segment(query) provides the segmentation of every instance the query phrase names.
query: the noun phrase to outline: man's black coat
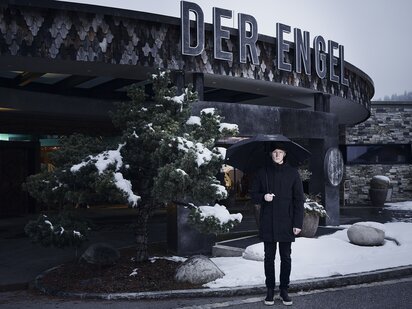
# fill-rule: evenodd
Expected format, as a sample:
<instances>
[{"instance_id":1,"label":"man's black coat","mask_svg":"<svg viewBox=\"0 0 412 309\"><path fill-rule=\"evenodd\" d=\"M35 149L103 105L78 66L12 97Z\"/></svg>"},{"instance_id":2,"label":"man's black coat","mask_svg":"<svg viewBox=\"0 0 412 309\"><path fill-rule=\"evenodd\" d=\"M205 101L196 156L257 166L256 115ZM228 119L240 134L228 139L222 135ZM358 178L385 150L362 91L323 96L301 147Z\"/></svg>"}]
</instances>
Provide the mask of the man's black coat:
<instances>
[{"instance_id":1,"label":"man's black coat","mask_svg":"<svg viewBox=\"0 0 412 309\"><path fill-rule=\"evenodd\" d=\"M253 202L261 205L260 212L260 218L259 235L262 241L269 242L292 242L296 239L293 233L293 227L302 229L304 210L304 198L302 182L297 169L286 163L280 164L272 163L267 166L258 170L253 180L250 192ZM271 193L275 194L272 202L266 202L263 196L267 193Z\"/></svg>"}]
</instances>

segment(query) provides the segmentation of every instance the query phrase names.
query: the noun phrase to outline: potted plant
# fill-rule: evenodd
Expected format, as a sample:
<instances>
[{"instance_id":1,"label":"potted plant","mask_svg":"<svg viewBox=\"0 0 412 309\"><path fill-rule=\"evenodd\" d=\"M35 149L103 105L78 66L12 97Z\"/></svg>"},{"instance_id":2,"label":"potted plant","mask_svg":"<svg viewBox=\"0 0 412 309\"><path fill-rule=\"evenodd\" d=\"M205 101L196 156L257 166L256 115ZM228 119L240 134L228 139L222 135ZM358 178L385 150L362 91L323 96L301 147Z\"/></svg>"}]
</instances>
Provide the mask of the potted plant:
<instances>
[{"instance_id":1,"label":"potted plant","mask_svg":"<svg viewBox=\"0 0 412 309\"><path fill-rule=\"evenodd\" d=\"M383 207L388 195L388 191L390 182L390 180L388 177L380 175L376 175L371 178L370 184L369 195L373 206L378 207Z\"/></svg>"},{"instance_id":2,"label":"potted plant","mask_svg":"<svg viewBox=\"0 0 412 309\"><path fill-rule=\"evenodd\" d=\"M307 237L311 238L315 236L319 223L319 218L327 215L325 208L319 203L320 199L319 195L313 197L307 197L304 203L304 217L302 229L299 236L303 237Z\"/></svg>"},{"instance_id":3,"label":"potted plant","mask_svg":"<svg viewBox=\"0 0 412 309\"><path fill-rule=\"evenodd\" d=\"M198 254L204 254L208 255L212 254L212 248L216 241L217 235L227 233L236 225L242 221L242 216L240 213L234 214L229 213L226 207L217 203L213 206L211 205L199 206L179 202L169 203L167 210L167 240L168 250L173 253L182 256L188 256Z\"/></svg>"},{"instance_id":4,"label":"potted plant","mask_svg":"<svg viewBox=\"0 0 412 309\"><path fill-rule=\"evenodd\" d=\"M319 217L325 217L327 214L324 207L320 204L321 198L319 194L315 196L304 193L306 198L304 204L304 218L303 223L302 230L299 235L303 237L314 237L316 233L319 223ZM305 184L310 178L312 173L306 168L300 167L298 170L303 183Z\"/></svg>"}]
</instances>

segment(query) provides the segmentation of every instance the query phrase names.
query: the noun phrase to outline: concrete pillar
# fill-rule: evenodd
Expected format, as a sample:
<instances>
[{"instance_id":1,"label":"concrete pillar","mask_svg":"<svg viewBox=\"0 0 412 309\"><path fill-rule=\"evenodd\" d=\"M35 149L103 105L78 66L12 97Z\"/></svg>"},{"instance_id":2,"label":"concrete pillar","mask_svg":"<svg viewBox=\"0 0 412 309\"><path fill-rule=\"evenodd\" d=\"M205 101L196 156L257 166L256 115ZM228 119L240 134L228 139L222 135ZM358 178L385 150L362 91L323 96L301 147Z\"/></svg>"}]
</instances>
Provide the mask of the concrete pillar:
<instances>
[{"instance_id":1,"label":"concrete pillar","mask_svg":"<svg viewBox=\"0 0 412 309\"><path fill-rule=\"evenodd\" d=\"M309 145L308 149L312 155L310 159L310 164L309 169L312 173L309 183L309 193L313 195L320 193L323 199L324 195L324 184L325 180L323 170L323 145L324 143L322 139L311 139Z\"/></svg>"},{"instance_id":2,"label":"concrete pillar","mask_svg":"<svg viewBox=\"0 0 412 309\"><path fill-rule=\"evenodd\" d=\"M332 139L310 139L310 146L308 150L312 153L309 169L312 173L309 184L309 193L315 195L320 193L322 198L321 203L327 211L328 217L321 219L320 224L323 225L339 225L339 213L340 205L339 186L333 186L328 182L327 175L325 175L325 157L327 150L331 147L337 147L335 139L331 140Z\"/></svg>"},{"instance_id":3,"label":"concrete pillar","mask_svg":"<svg viewBox=\"0 0 412 309\"><path fill-rule=\"evenodd\" d=\"M330 112L330 95L326 95L321 93L315 93L314 96L314 111L329 112Z\"/></svg>"},{"instance_id":4,"label":"concrete pillar","mask_svg":"<svg viewBox=\"0 0 412 309\"><path fill-rule=\"evenodd\" d=\"M339 134L338 125L336 122L336 132L329 132L328 136L321 140L313 142L312 149L311 167L310 168L312 172L311 183L309 189L311 193L315 194L320 192L322 196L322 202L328 214L328 217L322 219L320 224L327 225L339 225L339 215L340 203L339 186L334 186L329 183L327 177L325 174L325 156L329 148L334 147L338 147L339 141ZM316 93L314 96L314 110L322 112L330 113L330 95L326 95L321 93Z\"/></svg>"},{"instance_id":5,"label":"concrete pillar","mask_svg":"<svg viewBox=\"0 0 412 309\"><path fill-rule=\"evenodd\" d=\"M340 202L339 185L335 186L329 183L327 175L325 175L325 164L329 164L325 160L325 156L328 150L333 147L338 147L338 126L336 123L336 137L330 138L326 138L324 141L323 153L322 157L323 165L322 171L324 176L324 195L322 200L328 214L328 217L324 218L322 223L326 225L339 225L340 209Z\"/></svg>"}]
</instances>

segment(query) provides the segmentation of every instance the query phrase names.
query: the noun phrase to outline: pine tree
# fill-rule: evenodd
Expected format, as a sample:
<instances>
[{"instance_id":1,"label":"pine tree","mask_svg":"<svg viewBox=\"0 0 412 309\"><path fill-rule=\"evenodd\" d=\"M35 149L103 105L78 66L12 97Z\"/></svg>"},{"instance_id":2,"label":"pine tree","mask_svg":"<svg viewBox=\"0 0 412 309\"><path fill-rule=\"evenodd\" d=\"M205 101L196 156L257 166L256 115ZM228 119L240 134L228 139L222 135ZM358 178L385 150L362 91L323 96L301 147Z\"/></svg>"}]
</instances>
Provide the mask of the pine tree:
<instances>
[{"instance_id":1,"label":"pine tree","mask_svg":"<svg viewBox=\"0 0 412 309\"><path fill-rule=\"evenodd\" d=\"M224 159L224 149L213 146L220 137L234 134L238 131L235 125L221 123L222 119L214 109L204 109L199 117L191 116L190 104L196 100L197 96L190 86L178 95L178 89L171 85L169 73L160 71L151 76L154 96L147 98L144 89L135 85L131 86L128 91L129 101L119 103L116 110L111 115L114 125L122 132L116 149L108 150L86 156L77 156L74 147L61 152L60 159L65 167L48 174L47 183L38 178L36 184L43 183L43 189L53 196L53 191L63 192L57 200L62 203L86 202L105 195L107 201L121 200L137 210L135 229L136 245L137 249L136 260L141 261L148 259L147 246L147 222L155 209L173 201L207 205L226 197L226 191L216 178ZM78 161L65 162L64 157L69 154ZM41 195L37 186L33 195ZM94 152L92 146L87 146L88 151Z\"/></svg>"},{"instance_id":2,"label":"pine tree","mask_svg":"<svg viewBox=\"0 0 412 309\"><path fill-rule=\"evenodd\" d=\"M226 197L226 192L215 176L220 170L225 154L214 146L217 140L224 135L232 135L237 132L236 127L221 125L221 117L211 110L202 112L200 118L191 116L190 104L197 100L197 96L190 86L179 95L177 87L170 87L169 72L160 72L151 76L154 96L146 100L143 89L135 86L131 87L128 93L132 101L121 103L113 116L114 125L123 131L122 140L125 145L122 149L123 160L129 165L128 169L123 171L124 177L131 180L133 190L142 198L136 208L138 213L135 233L137 246L137 260L143 260L147 258L147 222L155 208L176 200L183 202L200 203L209 203ZM190 123L193 119L198 120L199 125Z\"/></svg>"},{"instance_id":3,"label":"pine tree","mask_svg":"<svg viewBox=\"0 0 412 309\"><path fill-rule=\"evenodd\" d=\"M75 208L80 205L85 205L108 201L115 202L120 202L124 200L123 196L107 177L103 175L98 175L96 170L89 167L89 171L83 171L82 177L71 172L71 167L76 163L87 157L96 155L106 148L111 146L108 142L100 137L91 137L78 134L61 138L59 150L55 151L50 157L52 163L51 167L43 169L40 173L27 177L24 187L39 203L53 213L58 212L54 215L40 215L37 220L29 221L24 230L31 240L44 246L53 246L61 248L69 246L79 247L87 238L89 229L86 221L75 213Z\"/></svg>"},{"instance_id":4,"label":"pine tree","mask_svg":"<svg viewBox=\"0 0 412 309\"><path fill-rule=\"evenodd\" d=\"M79 134L72 134L74 135L60 138L60 149L51 154L52 169L45 169L40 173L28 177L24 185L25 189L38 201L45 205L50 209L55 209L61 211L69 211L79 205L95 204L103 201L107 202L108 195L112 202L118 202L123 200L123 196L118 194L118 190L113 188L107 181L107 174L104 181L105 175L99 175L97 170L89 167L89 171L83 171L82 175L72 173L70 169L73 165L81 161L85 158L96 156L107 148L112 147L112 144L100 137L92 137ZM104 182L108 185L103 186Z\"/></svg>"}]
</instances>

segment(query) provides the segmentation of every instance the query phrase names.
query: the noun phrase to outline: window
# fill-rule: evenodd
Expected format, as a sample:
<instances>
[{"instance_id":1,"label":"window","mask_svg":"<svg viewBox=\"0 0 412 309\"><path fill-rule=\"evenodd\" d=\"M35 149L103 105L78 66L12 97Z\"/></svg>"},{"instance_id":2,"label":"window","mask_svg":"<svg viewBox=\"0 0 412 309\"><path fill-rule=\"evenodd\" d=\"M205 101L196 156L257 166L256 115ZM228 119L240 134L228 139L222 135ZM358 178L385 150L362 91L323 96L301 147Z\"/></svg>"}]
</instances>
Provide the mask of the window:
<instances>
[{"instance_id":1,"label":"window","mask_svg":"<svg viewBox=\"0 0 412 309\"><path fill-rule=\"evenodd\" d=\"M340 147L343 155L345 164L351 165L352 164L412 164L412 153L410 144L387 144L385 145L344 145Z\"/></svg>"}]
</instances>

